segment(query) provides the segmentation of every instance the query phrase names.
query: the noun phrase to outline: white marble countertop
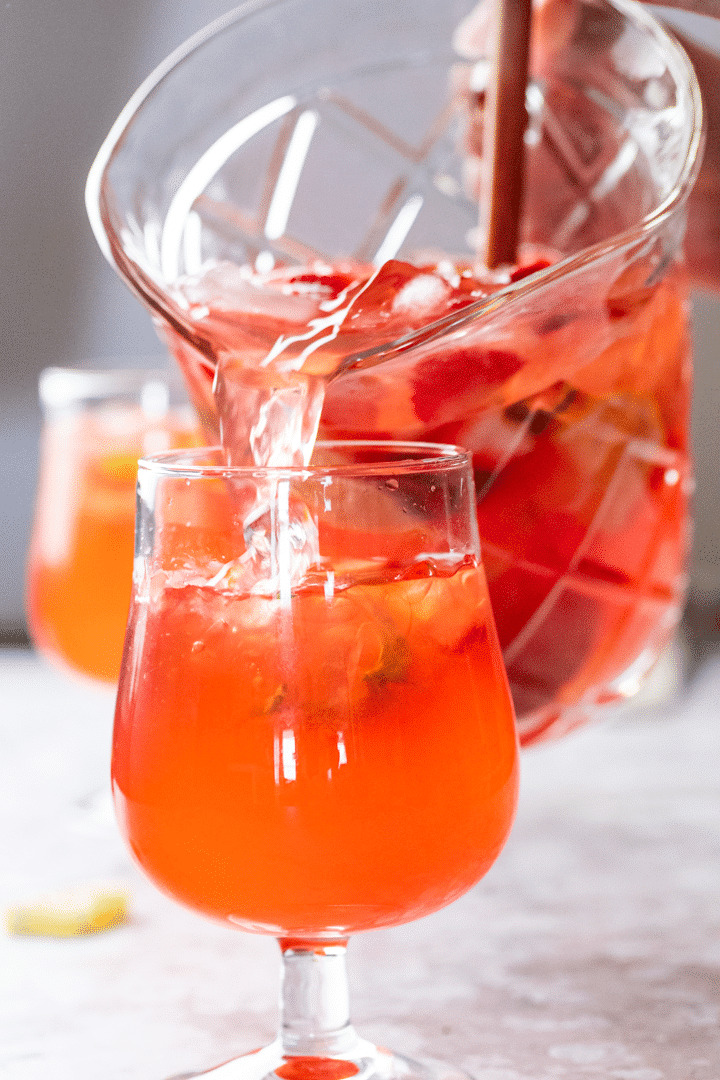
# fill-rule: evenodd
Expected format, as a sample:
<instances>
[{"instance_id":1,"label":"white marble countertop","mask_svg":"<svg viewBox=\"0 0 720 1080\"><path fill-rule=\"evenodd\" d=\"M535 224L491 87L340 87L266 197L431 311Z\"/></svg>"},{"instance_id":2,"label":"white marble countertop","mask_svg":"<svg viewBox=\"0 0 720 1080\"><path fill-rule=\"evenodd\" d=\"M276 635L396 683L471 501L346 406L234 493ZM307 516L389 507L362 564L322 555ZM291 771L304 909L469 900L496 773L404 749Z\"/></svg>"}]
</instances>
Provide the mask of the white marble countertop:
<instances>
[{"instance_id":1,"label":"white marble countertop","mask_svg":"<svg viewBox=\"0 0 720 1080\"><path fill-rule=\"evenodd\" d=\"M413 925L360 936L350 944L350 972L355 1023L363 1035L411 1055L440 1057L470 1069L478 1080L712 1080L720 1078L720 658L708 660L683 698L670 707L627 714L526 754L519 816L509 844L484 882L452 907ZM28 654L0 651L0 904L4 907L49 889L109 877L128 882L133 896L132 918L118 930L63 941L0 934L0 1077L8 1080L160 1080L174 1073L209 1067L271 1039L276 1018L278 952L274 942L207 923L156 893L133 867L107 815L106 790L112 695L71 683Z\"/></svg>"}]
</instances>

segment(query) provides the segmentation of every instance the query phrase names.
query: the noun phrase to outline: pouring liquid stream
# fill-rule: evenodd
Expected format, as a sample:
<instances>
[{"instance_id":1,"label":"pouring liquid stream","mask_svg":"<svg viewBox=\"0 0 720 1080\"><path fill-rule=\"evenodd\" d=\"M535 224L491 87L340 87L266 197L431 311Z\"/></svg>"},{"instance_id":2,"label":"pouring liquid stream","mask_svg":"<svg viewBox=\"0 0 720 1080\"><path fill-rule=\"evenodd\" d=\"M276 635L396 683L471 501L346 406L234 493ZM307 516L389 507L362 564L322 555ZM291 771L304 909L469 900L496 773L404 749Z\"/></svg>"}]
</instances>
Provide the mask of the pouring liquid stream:
<instances>
[{"instance_id":1,"label":"pouring liquid stream","mask_svg":"<svg viewBox=\"0 0 720 1080\"><path fill-rule=\"evenodd\" d=\"M482 282L470 268L446 261L418 266L393 259L380 267L350 262L331 266L318 262L302 267L280 267L262 275L230 264L218 264L198 278L184 280L179 287L183 304L213 346L212 410L228 465L267 467L308 465L317 435L328 384L348 366L348 358L375 349L382 360L386 346L489 294L498 285ZM262 486L270 481L257 481L241 509L246 547L239 579L237 566L233 568L233 581L260 592L269 582L277 586L279 567L270 565L273 549L267 507L278 501ZM291 500L286 506L290 580L298 580L318 558L317 537L306 508ZM174 349L183 368L182 350Z\"/></svg>"}]
</instances>

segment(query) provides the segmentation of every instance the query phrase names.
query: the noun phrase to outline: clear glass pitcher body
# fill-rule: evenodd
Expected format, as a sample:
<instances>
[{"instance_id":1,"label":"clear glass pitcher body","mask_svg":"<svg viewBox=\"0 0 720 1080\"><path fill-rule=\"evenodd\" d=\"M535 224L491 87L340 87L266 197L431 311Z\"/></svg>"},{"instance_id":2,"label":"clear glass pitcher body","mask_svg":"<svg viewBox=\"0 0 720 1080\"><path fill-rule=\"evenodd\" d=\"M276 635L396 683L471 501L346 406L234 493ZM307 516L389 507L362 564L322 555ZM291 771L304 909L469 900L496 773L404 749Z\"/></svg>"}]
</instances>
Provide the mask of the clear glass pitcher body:
<instances>
[{"instance_id":1,"label":"clear glass pitcher body","mask_svg":"<svg viewBox=\"0 0 720 1080\"><path fill-rule=\"evenodd\" d=\"M448 314L432 310L426 321L399 336L352 341L345 371L327 387L321 425L324 436L434 439L462 444L473 452L481 537L494 610L524 742L572 726L597 704L631 693L673 630L683 596L691 473L688 457L689 375L686 292L681 255L686 199L693 182L702 140L701 108L694 76L684 53L639 6L626 0L580 0L573 32L529 83L526 194L522 234L527 250L551 253L518 281L500 280L495 293ZM482 122L481 67L453 51L453 32L474 6L471 0L342 0L277 0L243 5L178 49L139 89L115 123L90 173L87 196L90 219L103 251L148 308L177 359L209 433L216 431L211 387L215 362L232 344L205 310L188 304L181 285L215 266L277 266L450 260L454 266L475 260L479 210L472 186L472 130ZM253 313L239 311L231 327L239 349L253 333Z\"/></svg>"}]
</instances>

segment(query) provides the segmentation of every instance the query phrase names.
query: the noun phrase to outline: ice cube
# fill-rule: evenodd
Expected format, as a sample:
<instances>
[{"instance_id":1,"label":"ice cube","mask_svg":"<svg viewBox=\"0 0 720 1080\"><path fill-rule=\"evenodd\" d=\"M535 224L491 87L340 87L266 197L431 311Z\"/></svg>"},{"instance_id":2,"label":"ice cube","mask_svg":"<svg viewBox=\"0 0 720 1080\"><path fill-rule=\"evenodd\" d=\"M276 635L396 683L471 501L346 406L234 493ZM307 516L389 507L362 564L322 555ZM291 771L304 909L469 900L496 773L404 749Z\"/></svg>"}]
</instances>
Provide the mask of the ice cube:
<instances>
[{"instance_id":1,"label":"ice cube","mask_svg":"<svg viewBox=\"0 0 720 1080\"><path fill-rule=\"evenodd\" d=\"M246 551L234 564L227 576L228 585L235 590L262 596L276 596L289 601L291 589L302 580L311 566L319 561L318 527L305 504L290 493L288 481L281 480L267 486L265 492L259 485L256 503L244 520Z\"/></svg>"},{"instance_id":2,"label":"ice cube","mask_svg":"<svg viewBox=\"0 0 720 1080\"><path fill-rule=\"evenodd\" d=\"M184 305L188 306L191 317L204 320L211 313L221 313L233 314L246 321L248 317L263 316L298 324L305 324L317 311L318 298L308 289L284 289L282 281L278 281L267 275L256 275L248 266L238 266L227 263L219 263L204 272L201 277L183 279L178 288L178 295Z\"/></svg>"},{"instance_id":3,"label":"ice cube","mask_svg":"<svg viewBox=\"0 0 720 1080\"><path fill-rule=\"evenodd\" d=\"M248 371L231 357L220 359L216 375L214 393L219 417L222 442L229 462L233 465L288 466L308 464L315 440L324 398L324 381L317 378L298 376L291 379Z\"/></svg>"},{"instance_id":4,"label":"ice cube","mask_svg":"<svg viewBox=\"0 0 720 1080\"><path fill-rule=\"evenodd\" d=\"M420 273L400 289L393 302L393 312L402 315L406 314L414 315L419 319L439 317L444 313L440 309L444 302L449 297L451 290L449 284L442 278L433 274Z\"/></svg>"}]
</instances>

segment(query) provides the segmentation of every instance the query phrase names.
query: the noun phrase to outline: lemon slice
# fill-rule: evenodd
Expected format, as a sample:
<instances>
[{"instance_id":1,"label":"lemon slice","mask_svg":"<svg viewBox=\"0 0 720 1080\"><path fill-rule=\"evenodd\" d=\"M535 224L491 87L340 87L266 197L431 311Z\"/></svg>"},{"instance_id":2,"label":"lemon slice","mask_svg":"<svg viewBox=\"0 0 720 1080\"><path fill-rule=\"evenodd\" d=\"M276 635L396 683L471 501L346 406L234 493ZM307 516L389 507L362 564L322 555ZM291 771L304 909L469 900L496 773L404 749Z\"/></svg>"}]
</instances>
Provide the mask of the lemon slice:
<instances>
[{"instance_id":1,"label":"lemon slice","mask_svg":"<svg viewBox=\"0 0 720 1080\"><path fill-rule=\"evenodd\" d=\"M106 883L95 883L48 894L26 903L12 907L6 914L6 926L9 934L60 937L80 936L100 932L122 924L127 918L129 906L129 894L124 888Z\"/></svg>"},{"instance_id":2,"label":"lemon slice","mask_svg":"<svg viewBox=\"0 0 720 1080\"><path fill-rule=\"evenodd\" d=\"M103 480L123 485L134 485L136 481L139 452L127 453L108 454L100 458L97 463L97 469Z\"/></svg>"}]
</instances>

